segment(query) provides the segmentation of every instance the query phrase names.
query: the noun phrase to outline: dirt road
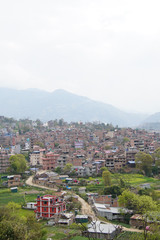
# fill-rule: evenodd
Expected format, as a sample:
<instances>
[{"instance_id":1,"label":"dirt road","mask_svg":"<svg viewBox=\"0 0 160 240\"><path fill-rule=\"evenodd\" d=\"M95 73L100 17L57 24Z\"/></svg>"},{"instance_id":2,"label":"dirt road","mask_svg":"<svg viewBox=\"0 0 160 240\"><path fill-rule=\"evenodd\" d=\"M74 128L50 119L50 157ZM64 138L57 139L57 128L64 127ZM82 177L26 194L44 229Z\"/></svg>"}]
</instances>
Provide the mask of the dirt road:
<instances>
[{"instance_id":1,"label":"dirt road","mask_svg":"<svg viewBox=\"0 0 160 240\"><path fill-rule=\"evenodd\" d=\"M92 209L90 205L83 199L78 195L77 194L78 200L82 205L82 214L86 215L90 215L92 218L92 219L96 220L96 218L95 214ZM39 188L47 189L55 191L58 189L43 186L33 183L33 177L35 176L31 176L26 180L26 184L30 186L41 187ZM42 173L46 171L40 171L37 173Z\"/></svg>"},{"instance_id":2,"label":"dirt road","mask_svg":"<svg viewBox=\"0 0 160 240\"><path fill-rule=\"evenodd\" d=\"M122 227L123 231L127 231L134 232L142 233L144 231L142 230L131 228Z\"/></svg>"},{"instance_id":3,"label":"dirt road","mask_svg":"<svg viewBox=\"0 0 160 240\"><path fill-rule=\"evenodd\" d=\"M81 210L82 214L91 216L93 220L96 220L97 218L94 212L93 211L91 206L82 198L78 195L75 195L78 197L78 201L80 202L82 206Z\"/></svg>"},{"instance_id":4,"label":"dirt road","mask_svg":"<svg viewBox=\"0 0 160 240\"><path fill-rule=\"evenodd\" d=\"M94 220L95 220L103 222L103 221L102 221L97 217L96 216L93 210L92 211L92 207L82 198L78 195L75 195L78 197L78 201L81 202L82 206L81 210L82 214L91 216L93 221ZM137 232L141 233L139 232L143 232L143 230L142 230L131 228L122 227L123 231ZM107 219L106 222L104 220L104 224L105 223L108 223Z\"/></svg>"},{"instance_id":5,"label":"dirt road","mask_svg":"<svg viewBox=\"0 0 160 240\"><path fill-rule=\"evenodd\" d=\"M57 188L52 188L43 186L33 183L33 177L35 176L31 176L26 180L26 184L30 186L33 186L41 188L50 190L57 191ZM37 173L42 173L46 171L40 171Z\"/></svg>"}]
</instances>

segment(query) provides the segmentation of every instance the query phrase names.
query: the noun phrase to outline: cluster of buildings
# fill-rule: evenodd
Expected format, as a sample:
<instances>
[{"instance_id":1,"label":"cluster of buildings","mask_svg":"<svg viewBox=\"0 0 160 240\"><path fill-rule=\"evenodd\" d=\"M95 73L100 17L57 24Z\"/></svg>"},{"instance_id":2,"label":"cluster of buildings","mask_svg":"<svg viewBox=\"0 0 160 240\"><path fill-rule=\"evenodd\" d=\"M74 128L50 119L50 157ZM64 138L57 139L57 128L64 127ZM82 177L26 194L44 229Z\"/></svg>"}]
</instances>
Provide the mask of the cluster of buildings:
<instances>
[{"instance_id":1,"label":"cluster of buildings","mask_svg":"<svg viewBox=\"0 0 160 240\"><path fill-rule=\"evenodd\" d=\"M6 187L12 188L13 187L23 186L23 184L24 184L22 180L21 175L10 175L6 176L1 176L1 179L3 179L3 181L2 185Z\"/></svg>"},{"instance_id":2,"label":"cluster of buildings","mask_svg":"<svg viewBox=\"0 0 160 240\"><path fill-rule=\"evenodd\" d=\"M48 219L47 225L52 225L56 224L61 225L70 225L74 222L83 224L84 223L88 223L87 227L82 233L83 236L90 237L94 237L102 239L112 239L122 231L121 227L108 223L100 222L99 220L95 221L91 216L85 215L78 215L74 212L67 213L66 202L67 204L67 197L64 192L63 194L59 193L60 194L55 196L51 195L37 196L36 202L33 207L33 203L28 203L29 208L34 210L37 219ZM105 217L110 220L114 220L114 219L118 220L124 218L124 213L122 216L120 209L122 210L122 208L118 207L118 199L113 199L111 195L104 195L100 196L96 195L90 196L89 202L93 205L93 208L97 216L101 216ZM125 210L126 214L128 211L126 208Z\"/></svg>"},{"instance_id":3,"label":"cluster of buildings","mask_svg":"<svg viewBox=\"0 0 160 240\"><path fill-rule=\"evenodd\" d=\"M101 167L105 166L109 169L117 171L125 166L134 167L135 163L135 156L138 151L141 151L152 154L160 145L160 134L157 132L148 132L144 130L132 129L130 128L106 130L105 127L100 129L90 123L83 124L81 123L67 124L60 126L49 126L49 122L44 127L38 128L33 127L33 129L25 132L26 133L21 132L21 133L13 131L12 127L5 129L6 128L0 130L0 172L5 172L9 165L9 159L10 155L21 153L28 155L29 164L33 167L39 166L45 170L53 170L58 167L62 169L69 163L73 165L73 170L75 170L78 176L86 176L99 175Z\"/></svg>"}]
</instances>

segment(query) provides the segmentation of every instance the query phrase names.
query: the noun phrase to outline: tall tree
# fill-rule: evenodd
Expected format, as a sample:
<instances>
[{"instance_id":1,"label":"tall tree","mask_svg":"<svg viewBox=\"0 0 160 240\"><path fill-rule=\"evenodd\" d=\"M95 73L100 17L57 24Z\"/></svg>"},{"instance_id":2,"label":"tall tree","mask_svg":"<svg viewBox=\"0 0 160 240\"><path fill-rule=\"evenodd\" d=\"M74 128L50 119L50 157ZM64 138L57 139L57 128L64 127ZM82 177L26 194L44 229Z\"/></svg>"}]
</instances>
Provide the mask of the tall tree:
<instances>
[{"instance_id":1,"label":"tall tree","mask_svg":"<svg viewBox=\"0 0 160 240\"><path fill-rule=\"evenodd\" d=\"M17 212L19 211L17 207L19 207L18 205L14 203L15 204L12 203L3 208L0 208L0 239L7 240L35 240L40 239L38 240L47 239L43 237L46 235L46 231L41 228L41 224L37 222L34 215L32 214L31 214L26 217L22 216ZM14 212L12 207L16 207L16 211Z\"/></svg>"},{"instance_id":2,"label":"tall tree","mask_svg":"<svg viewBox=\"0 0 160 240\"><path fill-rule=\"evenodd\" d=\"M64 168L64 172L66 173L70 173L70 172L72 169L73 165L71 163L67 163L65 167Z\"/></svg>"},{"instance_id":3,"label":"tall tree","mask_svg":"<svg viewBox=\"0 0 160 240\"><path fill-rule=\"evenodd\" d=\"M108 171L103 171L102 176L104 183L105 186L110 186L111 184L111 173L107 170Z\"/></svg>"},{"instance_id":4,"label":"tall tree","mask_svg":"<svg viewBox=\"0 0 160 240\"><path fill-rule=\"evenodd\" d=\"M24 172L27 168L27 161L25 159L24 155L20 154L16 154L16 155L11 156L9 160L10 160L10 166L9 171L15 173L19 173Z\"/></svg>"},{"instance_id":5,"label":"tall tree","mask_svg":"<svg viewBox=\"0 0 160 240\"><path fill-rule=\"evenodd\" d=\"M119 201L120 205L122 205L128 208L133 210L137 213L143 214L147 212L148 211L156 211L158 208L158 206L155 201L154 202L150 196L144 196L146 195L140 196L128 190L125 190L119 197Z\"/></svg>"},{"instance_id":6,"label":"tall tree","mask_svg":"<svg viewBox=\"0 0 160 240\"><path fill-rule=\"evenodd\" d=\"M154 151L153 156L155 162L155 164L158 168L160 165L160 148L158 148Z\"/></svg>"},{"instance_id":7,"label":"tall tree","mask_svg":"<svg viewBox=\"0 0 160 240\"><path fill-rule=\"evenodd\" d=\"M144 171L145 175L150 176L152 172L152 167L153 159L151 155L149 154L147 154L143 152L138 152L136 155L135 161L136 163L136 167Z\"/></svg>"}]
</instances>

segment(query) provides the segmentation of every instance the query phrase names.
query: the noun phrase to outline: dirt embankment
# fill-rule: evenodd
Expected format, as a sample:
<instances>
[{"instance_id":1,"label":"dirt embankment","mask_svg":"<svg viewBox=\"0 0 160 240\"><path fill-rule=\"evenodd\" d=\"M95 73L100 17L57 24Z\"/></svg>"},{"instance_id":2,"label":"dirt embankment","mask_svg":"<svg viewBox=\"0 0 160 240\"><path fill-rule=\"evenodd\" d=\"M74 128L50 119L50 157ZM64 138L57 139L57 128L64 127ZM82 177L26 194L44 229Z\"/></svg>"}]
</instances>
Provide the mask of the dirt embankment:
<instances>
[{"instance_id":1,"label":"dirt embankment","mask_svg":"<svg viewBox=\"0 0 160 240\"><path fill-rule=\"evenodd\" d=\"M96 220L97 219L95 213L93 211L91 206L82 198L78 195L75 195L78 197L78 201L80 202L82 206L81 210L82 214L91 216L93 220Z\"/></svg>"}]
</instances>

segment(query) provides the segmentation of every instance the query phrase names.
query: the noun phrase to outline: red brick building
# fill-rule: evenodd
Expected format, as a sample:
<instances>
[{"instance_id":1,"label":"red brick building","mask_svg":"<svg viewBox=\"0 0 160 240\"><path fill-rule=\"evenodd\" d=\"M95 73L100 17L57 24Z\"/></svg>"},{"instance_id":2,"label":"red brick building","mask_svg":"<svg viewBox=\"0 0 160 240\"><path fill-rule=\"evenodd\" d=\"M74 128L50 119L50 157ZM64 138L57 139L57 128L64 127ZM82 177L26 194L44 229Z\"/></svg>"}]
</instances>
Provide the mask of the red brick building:
<instances>
[{"instance_id":1,"label":"red brick building","mask_svg":"<svg viewBox=\"0 0 160 240\"><path fill-rule=\"evenodd\" d=\"M106 204L110 206L111 207L119 207L118 200L117 198L112 198L112 195L100 195L98 196L94 196L93 198L95 203L104 204Z\"/></svg>"},{"instance_id":2,"label":"red brick building","mask_svg":"<svg viewBox=\"0 0 160 240\"><path fill-rule=\"evenodd\" d=\"M36 218L53 218L60 214L65 212L66 210L66 204L62 198L55 196L50 195L46 195L42 197L38 196L37 199L37 203L34 205L37 207L35 211L36 215Z\"/></svg>"},{"instance_id":3,"label":"red brick building","mask_svg":"<svg viewBox=\"0 0 160 240\"><path fill-rule=\"evenodd\" d=\"M51 170L55 168L56 166L56 164L58 157L61 155L57 154L56 154L52 152L48 152L46 155L46 157L42 158L43 164L43 169L46 170Z\"/></svg>"}]
</instances>

